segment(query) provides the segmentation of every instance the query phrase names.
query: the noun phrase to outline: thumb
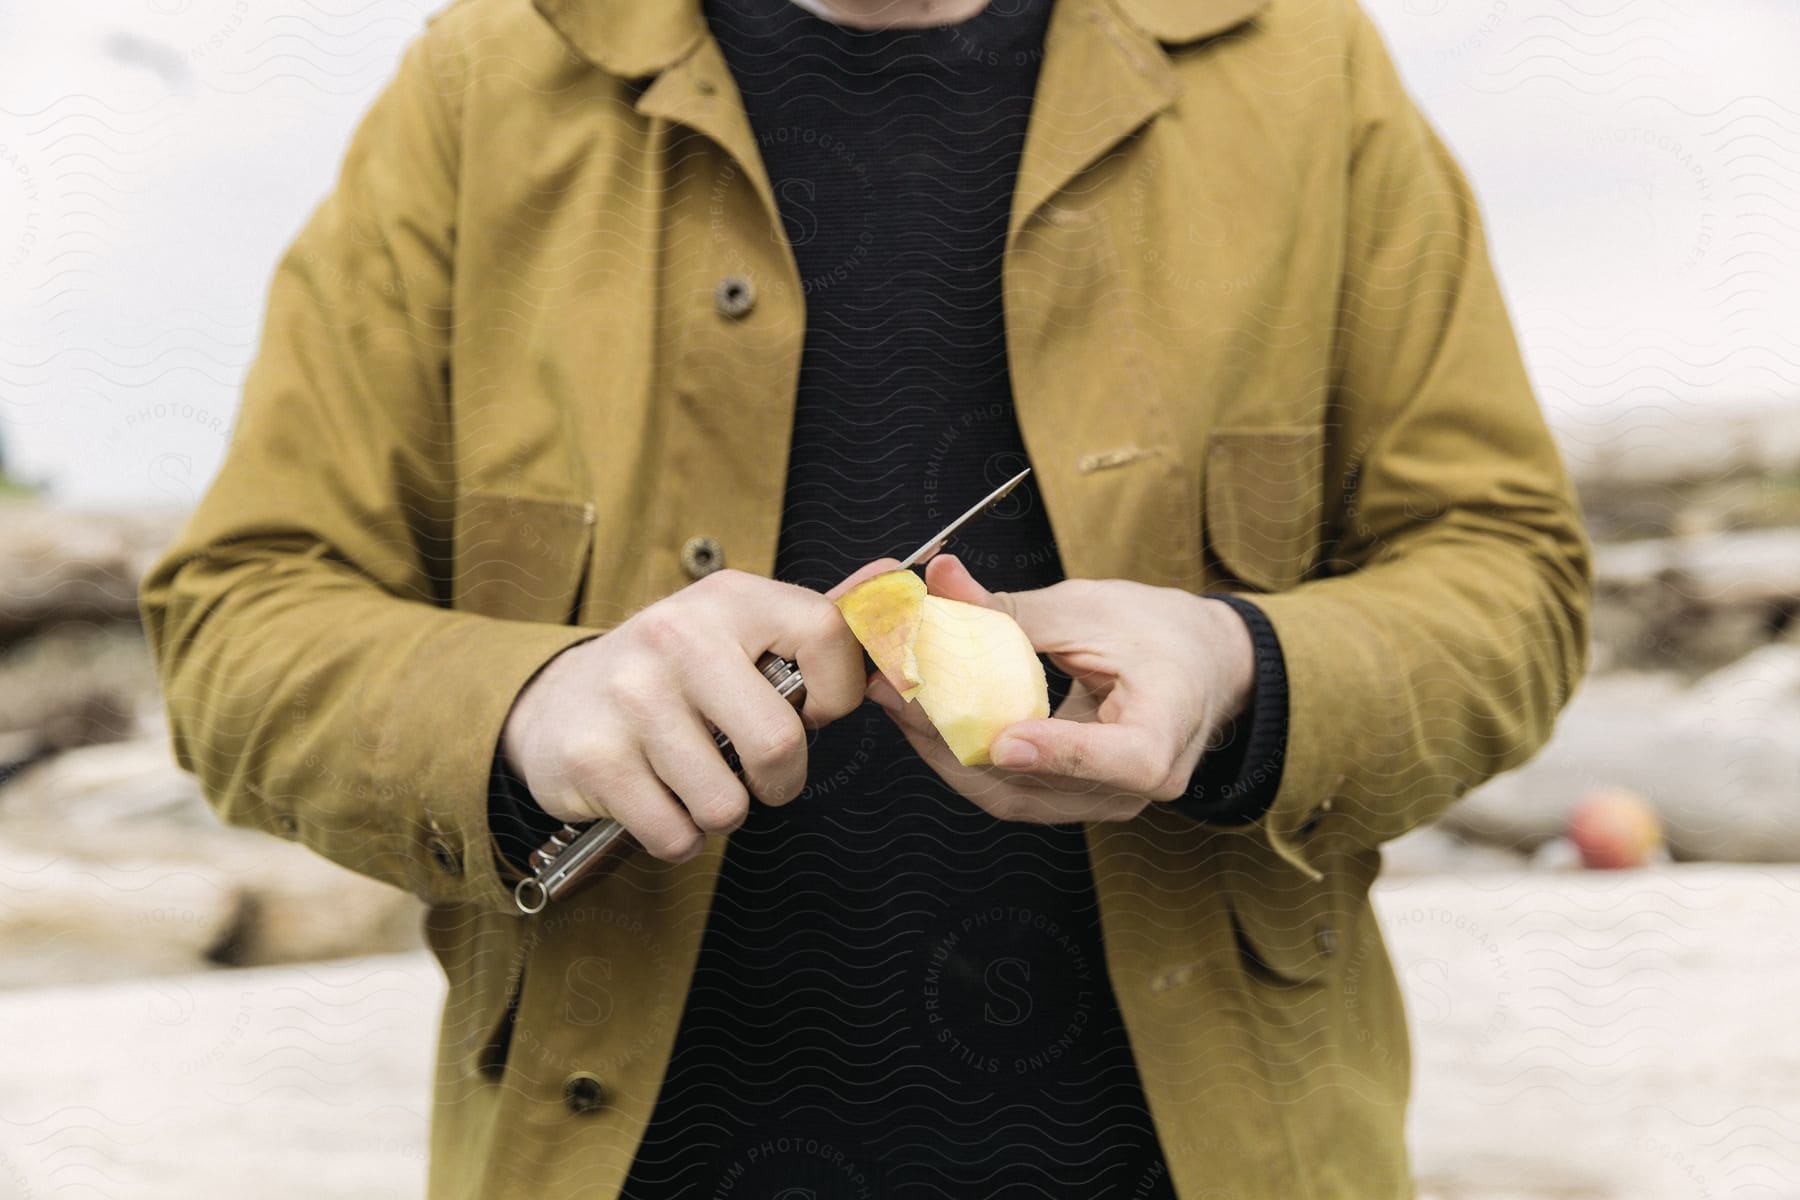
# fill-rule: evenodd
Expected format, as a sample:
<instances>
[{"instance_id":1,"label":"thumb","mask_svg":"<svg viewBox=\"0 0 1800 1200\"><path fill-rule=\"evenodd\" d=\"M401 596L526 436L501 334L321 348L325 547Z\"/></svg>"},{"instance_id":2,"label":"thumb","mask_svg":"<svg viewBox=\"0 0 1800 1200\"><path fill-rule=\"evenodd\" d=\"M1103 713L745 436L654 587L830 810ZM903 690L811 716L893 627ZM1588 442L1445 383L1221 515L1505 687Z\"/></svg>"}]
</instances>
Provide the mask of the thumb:
<instances>
[{"instance_id":1,"label":"thumb","mask_svg":"<svg viewBox=\"0 0 1800 1200\"><path fill-rule=\"evenodd\" d=\"M1016 620L1038 651L1054 652L1077 648L1083 644L1092 622L1074 603L1078 598L1069 591L1066 582L1044 588L1014 592L990 591L981 585L954 555L938 554L926 564L927 589L932 594L1004 612Z\"/></svg>"},{"instance_id":2,"label":"thumb","mask_svg":"<svg viewBox=\"0 0 1800 1200\"><path fill-rule=\"evenodd\" d=\"M955 555L940 553L929 560L924 568L928 593L946 598L1014 614L1015 608L1011 594L990 591L978 582Z\"/></svg>"}]
</instances>

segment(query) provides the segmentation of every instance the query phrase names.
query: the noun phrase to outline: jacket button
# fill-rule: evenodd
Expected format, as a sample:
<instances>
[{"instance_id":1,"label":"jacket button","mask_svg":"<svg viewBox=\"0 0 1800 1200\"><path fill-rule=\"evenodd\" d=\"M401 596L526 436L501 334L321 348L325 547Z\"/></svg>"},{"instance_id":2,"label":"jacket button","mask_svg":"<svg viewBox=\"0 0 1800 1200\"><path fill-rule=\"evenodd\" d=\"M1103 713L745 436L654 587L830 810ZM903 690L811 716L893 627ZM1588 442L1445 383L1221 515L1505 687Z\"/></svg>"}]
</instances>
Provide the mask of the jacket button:
<instances>
[{"instance_id":1,"label":"jacket button","mask_svg":"<svg viewBox=\"0 0 1800 1200\"><path fill-rule=\"evenodd\" d=\"M275 819L275 825L281 835L291 837L297 834L299 826L298 820L293 814L284 812L279 814Z\"/></svg>"},{"instance_id":2,"label":"jacket button","mask_svg":"<svg viewBox=\"0 0 1800 1200\"><path fill-rule=\"evenodd\" d=\"M697 580L724 567L724 551L718 540L710 536L701 535L687 539L681 550L681 562L684 570L691 579Z\"/></svg>"},{"instance_id":3,"label":"jacket button","mask_svg":"<svg viewBox=\"0 0 1800 1200\"><path fill-rule=\"evenodd\" d=\"M439 869L450 875L460 875L462 870L461 861L454 848L447 840L435 837L429 840L427 848L432 859Z\"/></svg>"},{"instance_id":4,"label":"jacket button","mask_svg":"<svg viewBox=\"0 0 1800 1200\"><path fill-rule=\"evenodd\" d=\"M1315 932L1315 944L1320 954L1326 957L1330 957L1335 954L1338 943L1337 931L1330 924L1320 923Z\"/></svg>"},{"instance_id":5,"label":"jacket button","mask_svg":"<svg viewBox=\"0 0 1800 1200\"><path fill-rule=\"evenodd\" d=\"M723 316L734 319L739 319L749 314L755 306L755 290L749 279L739 276L726 276L717 284L714 294L715 309Z\"/></svg>"},{"instance_id":6,"label":"jacket button","mask_svg":"<svg viewBox=\"0 0 1800 1200\"><path fill-rule=\"evenodd\" d=\"M599 1110L605 1104L605 1090L598 1077L588 1072L576 1072L566 1079L563 1086L563 1099L566 1107L574 1114L585 1115Z\"/></svg>"}]
</instances>

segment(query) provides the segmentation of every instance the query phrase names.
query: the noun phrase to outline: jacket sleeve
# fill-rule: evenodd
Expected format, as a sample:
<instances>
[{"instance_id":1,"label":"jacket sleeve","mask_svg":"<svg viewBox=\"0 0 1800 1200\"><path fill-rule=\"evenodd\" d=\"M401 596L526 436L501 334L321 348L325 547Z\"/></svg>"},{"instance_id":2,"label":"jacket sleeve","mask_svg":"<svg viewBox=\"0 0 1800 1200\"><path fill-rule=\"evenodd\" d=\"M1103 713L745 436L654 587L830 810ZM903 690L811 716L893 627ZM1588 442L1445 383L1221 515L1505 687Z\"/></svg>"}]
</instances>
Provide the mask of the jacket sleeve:
<instances>
[{"instance_id":1,"label":"jacket sleeve","mask_svg":"<svg viewBox=\"0 0 1800 1200\"><path fill-rule=\"evenodd\" d=\"M503 910L509 903L488 832L488 782L499 731L516 693L544 661L596 631L450 610L455 471L448 377L453 324L451 262L457 189L459 65L440 20L415 42L352 138L337 185L281 260L271 288L262 336L222 470L182 532L143 580L140 603L164 691L174 753L224 820L298 839L332 860L440 904L473 903Z\"/></svg>"},{"instance_id":2,"label":"jacket sleeve","mask_svg":"<svg viewBox=\"0 0 1800 1200\"><path fill-rule=\"evenodd\" d=\"M1346 86L1352 125L1344 270L1327 415L1328 542L1318 576L1284 593L1255 596L1280 640L1289 681L1289 737L1279 792L1258 825L1275 851L1313 879L1321 876L1306 850L1315 819L1366 846L1382 842L1436 816L1473 785L1527 760L1547 740L1555 718L1585 670L1591 579L1590 550L1569 481L1529 384L1489 258L1471 190L1462 172L1405 93L1368 17L1352 4Z\"/></svg>"}]
</instances>

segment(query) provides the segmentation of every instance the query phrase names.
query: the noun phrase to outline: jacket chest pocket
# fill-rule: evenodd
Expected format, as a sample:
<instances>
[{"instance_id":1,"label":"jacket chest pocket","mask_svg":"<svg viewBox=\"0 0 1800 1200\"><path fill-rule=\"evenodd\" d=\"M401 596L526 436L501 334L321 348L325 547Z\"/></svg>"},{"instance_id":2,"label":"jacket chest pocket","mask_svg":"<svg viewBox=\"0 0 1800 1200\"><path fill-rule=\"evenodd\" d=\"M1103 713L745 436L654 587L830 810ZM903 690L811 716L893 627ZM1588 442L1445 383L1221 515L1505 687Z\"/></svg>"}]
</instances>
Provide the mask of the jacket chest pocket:
<instances>
[{"instance_id":1,"label":"jacket chest pocket","mask_svg":"<svg viewBox=\"0 0 1800 1200\"><path fill-rule=\"evenodd\" d=\"M454 608L504 619L561 624L578 623L586 574L592 548L595 514L592 503L528 498L504 493L476 491L461 496L456 512L451 590Z\"/></svg>"},{"instance_id":2,"label":"jacket chest pocket","mask_svg":"<svg viewBox=\"0 0 1800 1200\"><path fill-rule=\"evenodd\" d=\"M1320 428L1300 426L1221 427L1210 434L1204 467L1203 522L1209 570L1259 591L1274 592L1289 589L1303 580L1316 564L1322 542L1324 441Z\"/></svg>"}]
</instances>

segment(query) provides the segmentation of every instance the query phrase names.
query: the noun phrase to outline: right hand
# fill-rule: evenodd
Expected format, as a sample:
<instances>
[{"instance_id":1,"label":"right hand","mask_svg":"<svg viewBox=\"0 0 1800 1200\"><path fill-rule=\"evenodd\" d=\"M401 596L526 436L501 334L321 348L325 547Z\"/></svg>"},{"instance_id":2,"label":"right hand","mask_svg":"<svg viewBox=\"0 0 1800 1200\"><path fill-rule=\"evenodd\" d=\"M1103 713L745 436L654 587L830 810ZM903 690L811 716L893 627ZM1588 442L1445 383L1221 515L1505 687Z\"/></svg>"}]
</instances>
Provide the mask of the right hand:
<instances>
[{"instance_id":1,"label":"right hand","mask_svg":"<svg viewBox=\"0 0 1800 1200\"><path fill-rule=\"evenodd\" d=\"M865 697L863 652L832 600L864 579L899 565L891 558L866 565L826 594L734 570L720 570L646 607L601 637L577 644L556 655L519 693L502 729L501 746L510 766L549 815L570 823L615 818L655 857L677 863L700 852L705 834L733 831L746 819L751 794L767 804L783 804L798 795L807 780L807 728L818 728L856 709ZM779 696L754 663L767 650L796 663L806 681L806 701L801 711ZM745 770L743 781L733 773L704 724L707 719L729 737Z\"/></svg>"}]
</instances>

